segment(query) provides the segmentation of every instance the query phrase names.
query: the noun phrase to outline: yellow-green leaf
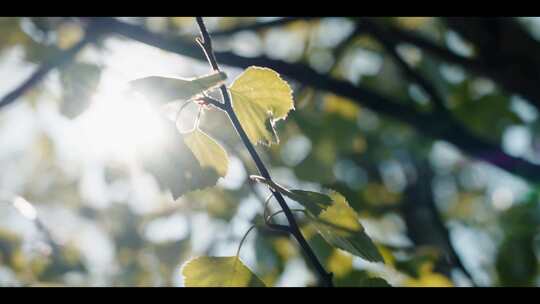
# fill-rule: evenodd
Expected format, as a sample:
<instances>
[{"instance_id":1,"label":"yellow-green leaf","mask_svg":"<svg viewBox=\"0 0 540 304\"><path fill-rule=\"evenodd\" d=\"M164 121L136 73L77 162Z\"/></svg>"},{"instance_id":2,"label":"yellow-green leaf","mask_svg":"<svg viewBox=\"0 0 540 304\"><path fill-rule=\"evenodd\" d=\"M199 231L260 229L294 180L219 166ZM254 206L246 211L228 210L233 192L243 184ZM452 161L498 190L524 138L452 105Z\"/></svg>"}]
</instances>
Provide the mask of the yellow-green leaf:
<instances>
[{"instance_id":1,"label":"yellow-green leaf","mask_svg":"<svg viewBox=\"0 0 540 304\"><path fill-rule=\"evenodd\" d=\"M189 192L215 186L219 177L215 168L203 168L194 154L188 146L182 136L178 131L174 123L161 114L158 107L151 107L149 111L156 111L152 114L159 118L158 122L159 136L159 143L147 149L140 149L138 155L138 160L146 172L154 176L159 185L162 190L169 190L175 199Z\"/></svg>"},{"instance_id":2,"label":"yellow-green leaf","mask_svg":"<svg viewBox=\"0 0 540 304\"><path fill-rule=\"evenodd\" d=\"M308 217L313 221L314 225L322 237L331 245L372 262L385 262L377 247L365 232L359 220L358 214L350 207L344 196L337 192L333 191L328 195L315 192L299 190L289 190L274 182L259 176L250 176L256 181L265 183L275 190L296 201L306 208Z\"/></svg>"},{"instance_id":3,"label":"yellow-green leaf","mask_svg":"<svg viewBox=\"0 0 540 304\"><path fill-rule=\"evenodd\" d=\"M265 183L277 191L291 199L296 201L303 206L314 215L317 216L324 210L332 204L332 199L327 195L320 193L311 191L299 190L290 190L272 181L270 181L258 176L252 176L251 178L256 180L256 181Z\"/></svg>"},{"instance_id":4,"label":"yellow-green leaf","mask_svg":"<svg viewBox=\"0 0 540 304\"><path fill-rule=\"evenodd\" d=\"M197 95L221 85L226 78L226 74L223 72L214 72L214 73L195 78L188 79L157 76L151 76L131 81L130 83L135 90L139 91L147 97L161 103L169 102L175 100L189 100Z\"/></svg>"},{"instance_id":5,"label":"yellow-green leaf","mask_svg":"<svg viewBox=\"0 0 540 304\"><path fill-rule=\"evenodd\" d=\"M357 213L350 207L345 198L337 192L333 192L329 195L332 199L332 205L323 210L318 216L308 213L318 231L325 240L332 245L369 261L376 262L384 262L384 261L377 247L365 232L363 227L360 222Z\"/></svg>"},{"instance_id":6,"label":"yellow-green leaf","mask_svg":"<svg viewBox=\"0 0 540 304\"><path fill-rule=\"evenodd\" d=\"M252 66L245 70L233 83L230 88L232 99L233 108L249 138L255 144L262 143L268 145L279 141L274 129L274 125L276 121L286 118L290 110L294 110L294 103L291 89L287 82L282 79L278 73L270 69L266 68Z\"/></svg>"},{"instance_id":7,"label":"yellow-green leaf","mask_svg":"<svg viewBox=\"0 0 540 304\"><path fill-rule=\"evenodd\" d=\"M219 176L223 177L227 174L228 164L228 157L226 152L223 147L207 134L197 128L193 131L184 135L184 139L186 144L191 150L203 168L212 168L217 172Z\"/></svg>"},{"instance_id":8,"label":"yellow-green leaf","mask_svg":"<svg viewBox=\"0 0 540 304\"><path fill-rule=\"evenodd\" d=\"M184 279L184 285L187 287L265 287L264 283L248 268L236 257L213 257L203 256L191 260L184 265L182 272Z\"/></svg>"}]
</instances>

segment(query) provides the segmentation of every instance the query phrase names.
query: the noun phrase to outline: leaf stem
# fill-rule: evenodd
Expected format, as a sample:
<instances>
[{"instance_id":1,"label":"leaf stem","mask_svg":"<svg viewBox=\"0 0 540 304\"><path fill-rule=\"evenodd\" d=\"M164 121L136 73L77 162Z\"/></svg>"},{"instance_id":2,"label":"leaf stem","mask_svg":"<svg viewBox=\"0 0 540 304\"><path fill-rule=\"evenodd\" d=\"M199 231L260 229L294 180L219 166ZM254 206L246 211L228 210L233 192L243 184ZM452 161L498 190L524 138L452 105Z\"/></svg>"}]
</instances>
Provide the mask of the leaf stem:
<instances>
[{"instance_id":1,"label":"leaf stem","mask_svg":"<svg viewBox=\"0 0 540 304\"><path fill-rule=\"evenodd\" d=\"M307 258L311 263L315 269L319 277L320 284L329 287L333 287L332 274L326 271L302 234L295 218L283 197L280 193L270 189L270 190L278 202L288 221L289 225L287 228L288 232L297 240ZM231 100L226 85L220 87L223 99L223 106L237 132L249 153L255 163L258 170L263 177L268 180L272 180L268 170L262 161L248 137L233 109ZM197 41L203 50L211 66L214 71L220 71L212 47L211 40L202 17L195 17L199 26L202 38L198 38Z\"/></svg>"},{"instance_id":2,"label":"leaf stem","mask_svg":"<svg viewBox=\"0 0 540 304\"><path fill-rule=\"evenodd\" d=\"M242 238L237 249L236 256L238 259L239 257L240 252L245 240L249 234L256 226L257 225L252 225L245 233Z\"/></svg>"}]
</instances>

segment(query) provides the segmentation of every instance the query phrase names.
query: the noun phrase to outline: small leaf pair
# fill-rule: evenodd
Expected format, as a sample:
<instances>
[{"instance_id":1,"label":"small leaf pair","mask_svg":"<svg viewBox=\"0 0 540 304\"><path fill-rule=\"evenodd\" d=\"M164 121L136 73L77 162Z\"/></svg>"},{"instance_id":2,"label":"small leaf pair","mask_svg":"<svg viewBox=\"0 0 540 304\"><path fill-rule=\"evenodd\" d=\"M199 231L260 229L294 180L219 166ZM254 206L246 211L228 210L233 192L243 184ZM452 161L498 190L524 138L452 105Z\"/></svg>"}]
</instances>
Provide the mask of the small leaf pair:
<instances>
[{"instance_id":1,"label":"small leaf pair","mask_svg":"<svg viewBox=\"0 0 540 304\"><path fill-rule=\"evenodd\" d=\"M152 76L132 81L131 85L155 103L160 105L177 100L184 100L189 101L199 96L205 92L213 89L222 84L226 77L225 72L217 72L207 75L190 79L165 77L159 76ZM206 133L198 128L198 122L199 116L193 129L187 132L182 132L185 144L191 151L201 167L201 171L206 170L214 170L218 177L223 177L227 174L228 164L228 157L226 152L222 146ZM197 185L193 185L191 188L181 192L176 191L172 193L176 198L189 191L198 189ZM155 176L162 185L164 182L160 175ZM184 168L174 168L181 171Z\"/></svg>"}]
</instances>

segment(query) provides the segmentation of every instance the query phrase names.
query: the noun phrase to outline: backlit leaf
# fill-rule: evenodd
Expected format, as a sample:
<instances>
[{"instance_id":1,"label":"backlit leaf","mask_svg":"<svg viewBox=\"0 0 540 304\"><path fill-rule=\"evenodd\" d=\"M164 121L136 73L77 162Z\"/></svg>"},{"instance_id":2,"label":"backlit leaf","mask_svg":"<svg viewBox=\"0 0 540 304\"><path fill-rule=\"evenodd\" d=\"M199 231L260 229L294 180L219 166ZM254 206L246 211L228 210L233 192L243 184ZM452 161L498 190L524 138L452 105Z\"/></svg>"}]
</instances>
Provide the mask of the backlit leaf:
<instances>
[{"instance_id":1,"label":"backlit leaf","mask_svg":"<svg viewBox=\"0 0 540 304\"><path fill-rule=\"evenodd\" d=\"M358 215L349 205L344 197L337 192L333 192L330 196L333 201L331 206L327 208L318 216L310 214L315 226L323 238L332 245L372 262L384 262L382 257L376 246L365 232L363 227L359 221Z\"/></svg>"},{"instance_id":2,"label":"backlit leaf","mask_svg":"<svg viewBox=\"0 0 540 304\"><path fill-rule=\"evenodd\" d=\"M265 183L277 191L291 199L296 201L303 206L313 214L317 216L332 203L332 199L327 195L320 193L311 191L299 190L290 190L272 181L269 181L263 178L251 176L258 181Z\"/></svg>"},{"instance_id":3,"label":"backlit leaf","mask_svg":"<svg viewBox=\"0 0 540 304\"><path fill-rule=\"evenodd\" d=\"M289 111L294 109L294 105L291 88L276 72L270 69L252 66L245 71L233 82L230 88L232 98L233 108L249 138L255 144L262 143L268 145L279 142L274 129L274 125L276 121L286 118Z\"/></svg>"},{"instance_id":4,"label":"backlit leaf","mask_svg":"<svg viewBox=\"0 0 540 304\"><path fill-rule=\"evenodd\" d=\"M289 190L272 181L270 181L258 176L252 176L251 178L257 181L265 183L277 191L303 205L307 210L308 217L312 220L314 225L323 238L332 245L343 250L372 262L385 262L377 247L366 233L359 220L358 214L350 207L344 196L334 191L329 196L315 192L299 190Z\"/></svg>"},{"instance_id":5,"label":"backlit leaf","mask_svg":"<svg viewBox=\"0 0 540 304\"><path fill-rule=\"evenodd\" d=\"M215 72L211 74L195 78L188 79L157 76L151 76L131 81L130 84L138 91L139 91L147 97L159 103L164 103L176 100L189 100L197 95L221 85L226 78L226 74L223 72Z\"/></svg>"},{"instance_id":6,"label":"backlit leaf","mask_svg":"<svg viewBox=\"0 0 540 304\"><path fill-rule=\"evenodd\" d=\"M170 190L174 199L179 197L186 193L196 190L204 189L215 185L219 177L217 169L213 167L202 167L199 161L196 157L190 150L181 135L177 130L175 124L169 120L163 115L161 120L159 135L163 137L159 144L148 151L141 149L140 160L144 169L153 175L156 179L162 190Z\"/></svg>"},{"instance_id":7,"label":"backlit leaf","mask_svg":"<svg viewBox=\"0 0 540 304\"><path fill-rule=\"evenodd\" d=\"M184 265L182 272L184 279L184 285L187 287L265 287L264 283L248 268L236 257L211 257L203 256L191 260Z\"/></svg>"},{"instance_id":8,"label":"backlit leaf","mask_svg":"<svg viewBox=\"0 0 540 304\"><path fill-rule=\"evenodd\" d=\"M215 169L219 176L223 177L227 174L228 164L228 157L226 152L222 146L204 132L196 128L195 130L184 135L184 139L186 144L191 150L203 168L209 167Z\"/></svg>"}]
</instances>

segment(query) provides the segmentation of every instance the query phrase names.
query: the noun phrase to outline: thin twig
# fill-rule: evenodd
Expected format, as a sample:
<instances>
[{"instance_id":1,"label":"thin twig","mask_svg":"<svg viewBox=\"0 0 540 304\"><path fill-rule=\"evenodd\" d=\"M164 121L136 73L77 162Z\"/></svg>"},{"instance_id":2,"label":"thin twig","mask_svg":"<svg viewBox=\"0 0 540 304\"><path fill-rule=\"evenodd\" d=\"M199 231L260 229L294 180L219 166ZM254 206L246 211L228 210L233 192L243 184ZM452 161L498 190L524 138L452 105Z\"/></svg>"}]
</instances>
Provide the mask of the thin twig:
<instances>
[{"instance_id":1,"label":"thin twig","mask_svg":"<svg viewBox=\"0 0 540 304\"><path fill-rule=\"evenodd\" d=\"M256 228L256 225L252 225L246 232L243 236L241 240L237 249L236 256L238 258L242 247L245 240L251 231L255 228Z\"/></svg>"},{"instance_id":2,"label":"thin twig","mask_svg":"<svg viewBox=\"0 0 540 304\"><path fill-rule=\"evenodd\" d=\"M302 248L304 253L313 265L319 276L321 283L325 286L333 286L332 279L332 274L326 271L303 236L292 213L281 194L278 192L271 190L286 216L289 223L288 228L293 236L299 243ZM228 115L236 130L255 163L261 175L270 181L271 179L269 172L259 156L240 123L232 107L232 103L226 87L227 86L223 85L220 87L225 107ZM214 71L219 71L219 67L215 58L211 43L211 39L205 26L202 17L196 17L201 33L202 39L197 40L204 51L208 60Z\"/></svg>"},{"instance_id":3,"label":"thin twig","mask_svg":"<svg viewBox=\"0 0 540 304\"><path fill-rule=\"evenodd\" d=\"M31 221L36 227L38 231L42 233L46 243L50 246L51 250L51 256L54 258L58 257L61 252L60 246L53 237L51 232L43 222L41 219L39 214L36 209L34 205L22 197L12 195L8 195L9 198L4 201L8 203L16 210L25 218ZM33 209L35 213L35 217L30 217L23 213L19 207L15 203L17 199L21 199ZM0 202L3 202L2 198L4 197L0 193Z\"/></svg>"},{"instance_id":4,"label":"thin twig","mask_svg":"<svg viewBox=\"0 0 540 304\"><path fill-rule=\"evenodd\" d=\"M225 108L223 104L219 101L208 96L204 96L198 99L201 100L223 111L225 111Z\"/></svg>"},{"instance_id":5,"label":"thin twig","mask_svg":"<svg viewBox=\"0 0 540 304\"><path fill-rule=\"evenodd\" d=\"M279 214L283 213L283 210L280 210L272 214L268 217L268 220L272 220L274 216L275 216ZM300 212L305 213L307 212L303 209L291 209L291 211L296 212Z\"/></svg>"}]
</instances>

